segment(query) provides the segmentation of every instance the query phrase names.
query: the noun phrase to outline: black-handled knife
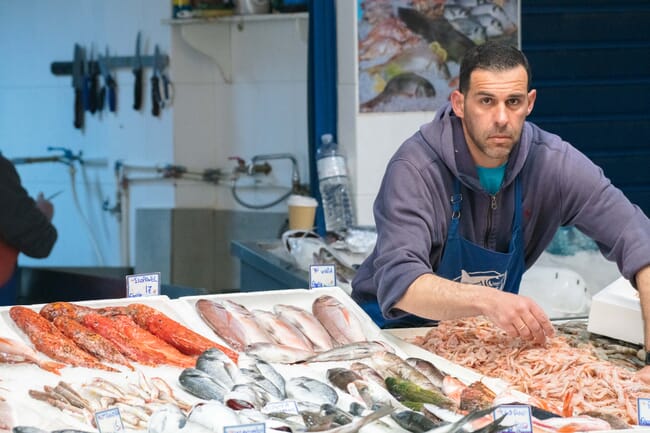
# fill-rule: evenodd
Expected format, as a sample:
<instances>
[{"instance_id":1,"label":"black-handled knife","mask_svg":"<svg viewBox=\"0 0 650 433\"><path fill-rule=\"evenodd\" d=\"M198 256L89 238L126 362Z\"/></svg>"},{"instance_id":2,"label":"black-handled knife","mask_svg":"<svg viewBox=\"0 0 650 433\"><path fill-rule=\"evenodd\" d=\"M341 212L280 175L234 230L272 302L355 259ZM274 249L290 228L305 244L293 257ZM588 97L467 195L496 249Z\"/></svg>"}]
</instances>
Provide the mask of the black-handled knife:
<instances>
[{"instance_id":1,"label":"black-handled knife","mask_svg":"<svg viewBox=\"0 0 650 433\"><path fill-rule=\"evenodd\" d=\"M74 120L73 124L76 129L83 129L84 125L84 105L83 98L84 76L84 70L85 58L83 48L79 45L75 43L74 50L74 57L72 69L72 83L74 90Z\"/></svg>"},{"instance_id":2,"label":"black-handled knife","mask_svg":"<svg viewBox=\"0 0 650 433\"><path fill-rule=\"evenodd\" d=\"M143 71L141 53L141 32L138 32L136 40L136 47L133 65L134 83L134 93L133 110L140 110L142 106L142 93L143 89L142 85Z\"/></svg>"},{"instance_id":3,"label":"black-handled knife","mask_svg":"<svg viewBox=\"0 0 650 433\"><path fill-rule=\"evenodd\" d=\"M152 109L152 115L156 117L160 115L161 107L160 81L158 75L153 75L151 78L151 87Z\"/></svg>"}]
</instances>

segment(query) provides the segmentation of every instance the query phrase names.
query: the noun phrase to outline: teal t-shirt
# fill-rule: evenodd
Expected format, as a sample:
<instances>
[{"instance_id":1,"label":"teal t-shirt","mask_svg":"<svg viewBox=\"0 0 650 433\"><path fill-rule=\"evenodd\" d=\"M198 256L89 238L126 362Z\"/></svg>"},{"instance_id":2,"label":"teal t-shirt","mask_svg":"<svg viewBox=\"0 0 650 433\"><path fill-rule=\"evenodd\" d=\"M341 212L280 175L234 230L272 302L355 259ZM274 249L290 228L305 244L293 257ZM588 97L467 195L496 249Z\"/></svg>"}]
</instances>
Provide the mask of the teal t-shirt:
<instances>
[{"instance_id":1,"label":"teal t-shirt","mask_svg":"<svg viewBox=\"0 0 650 433\"><path fill-rule=\"evenodd\" d=\"M504 164L501 166L493 168L489 168L478 166L476 167L481 185L485 191L487 191L490 195L494 195L499 189L503 180L505 172L506 164Z\"/></svg>"}]
</instances>

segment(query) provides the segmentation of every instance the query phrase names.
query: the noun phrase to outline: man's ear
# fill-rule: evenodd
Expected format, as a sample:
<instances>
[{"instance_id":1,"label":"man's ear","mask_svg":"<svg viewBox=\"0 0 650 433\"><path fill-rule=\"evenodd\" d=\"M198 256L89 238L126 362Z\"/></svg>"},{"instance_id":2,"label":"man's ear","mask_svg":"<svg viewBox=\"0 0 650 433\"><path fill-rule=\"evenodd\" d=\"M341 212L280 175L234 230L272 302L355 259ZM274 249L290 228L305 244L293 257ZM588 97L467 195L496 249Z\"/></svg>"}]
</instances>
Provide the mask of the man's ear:
<instances>
[{"instance_id":1,"label":"man's ear","mask_svg":"<svg viewBox=\"0 0 650 433\"><path fill-rule=\"evenodd\" d=\"M457 117L463 118L464 108L464 95L457 89L452 91L450 95L450 101L454 112Z\"/></svg>"},{"instance_id":2,"label":"man's ear","mask_svg":"<svg viewBox=\"0 0 650 433\"><path fill-rule=\"evenodd\" d=\"M528 92L528 104L527 115L530 115L534 107L534 105L536 98L536 89L533 89Z\"/></svg>"}]
</instances>

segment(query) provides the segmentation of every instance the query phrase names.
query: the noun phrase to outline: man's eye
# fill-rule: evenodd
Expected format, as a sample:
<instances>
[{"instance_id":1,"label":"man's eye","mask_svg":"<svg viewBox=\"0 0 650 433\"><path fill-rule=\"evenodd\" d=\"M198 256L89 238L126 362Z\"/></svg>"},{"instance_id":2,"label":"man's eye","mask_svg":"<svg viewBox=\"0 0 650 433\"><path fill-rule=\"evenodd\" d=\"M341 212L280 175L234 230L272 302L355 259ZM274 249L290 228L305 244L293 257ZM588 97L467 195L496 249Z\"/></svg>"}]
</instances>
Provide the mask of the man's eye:
<instances>
[{"instance_id":1,"label":"man's eye","mask_svg":"<svg viewBox=\"0 0 650 433\"><path fill-rule=\"evenodd\" d=\"M510 99L508 102L509 105L513 106L517 106L521 104L521 100L517 99Z\"/></svg>"},{"instance_id":2,"label":"man's eye","mask_svg":"<svg viewBox=\"0 0 650 433\"><path fill-rule=\"evenodd\" d=\"M480 101L482 104L489 105L491 103L492 99L487 97L483 97L485 98L481 98Z\"/></svg>"}]
</instances>

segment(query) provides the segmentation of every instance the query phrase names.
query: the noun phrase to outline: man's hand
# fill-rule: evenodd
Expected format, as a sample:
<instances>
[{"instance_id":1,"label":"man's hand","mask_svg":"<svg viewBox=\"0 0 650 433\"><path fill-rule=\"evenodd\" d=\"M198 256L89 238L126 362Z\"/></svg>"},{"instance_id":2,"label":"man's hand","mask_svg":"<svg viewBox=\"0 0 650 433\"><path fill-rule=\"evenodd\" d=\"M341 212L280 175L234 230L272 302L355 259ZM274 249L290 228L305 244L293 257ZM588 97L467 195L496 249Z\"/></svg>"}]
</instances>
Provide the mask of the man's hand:
<instances>
[{"instance_id":1,"label":"man's hand","mask_svg":"<svg viewBox=\"0 0 650 433\"><path fill-rule=\"evenodd\" d=\"M636 378L646 383L646 384L650 384L650 366L645 366L645 367L638 371L635 375Z\"/></svg>"},{"instance_id":2,"label":"man's hand","mask_svg":"<svg viewBox=\"0 0 650 433\"><path fill-rule=\"evenodd\" d=\"M483 311L483 314L499 327L505 331L510 337L519 337L525 340L531 340L538 344L545 344L546 338L554 335L555 331L547 316L539 305L530 298L505 292L497 292L493 299L493 306Z\"/></svg>"},{"instance_id":3,"label":"man's hand","mask_svg":"<svg viewBox=\"0 0 650 433\"><path fill-rule=\"evenodd\" d=\"M36 205L43 214L51 221L54 214L54 207L52 203L45 198L41 191L36 198Z\"/></svg>"}]
</instances>

